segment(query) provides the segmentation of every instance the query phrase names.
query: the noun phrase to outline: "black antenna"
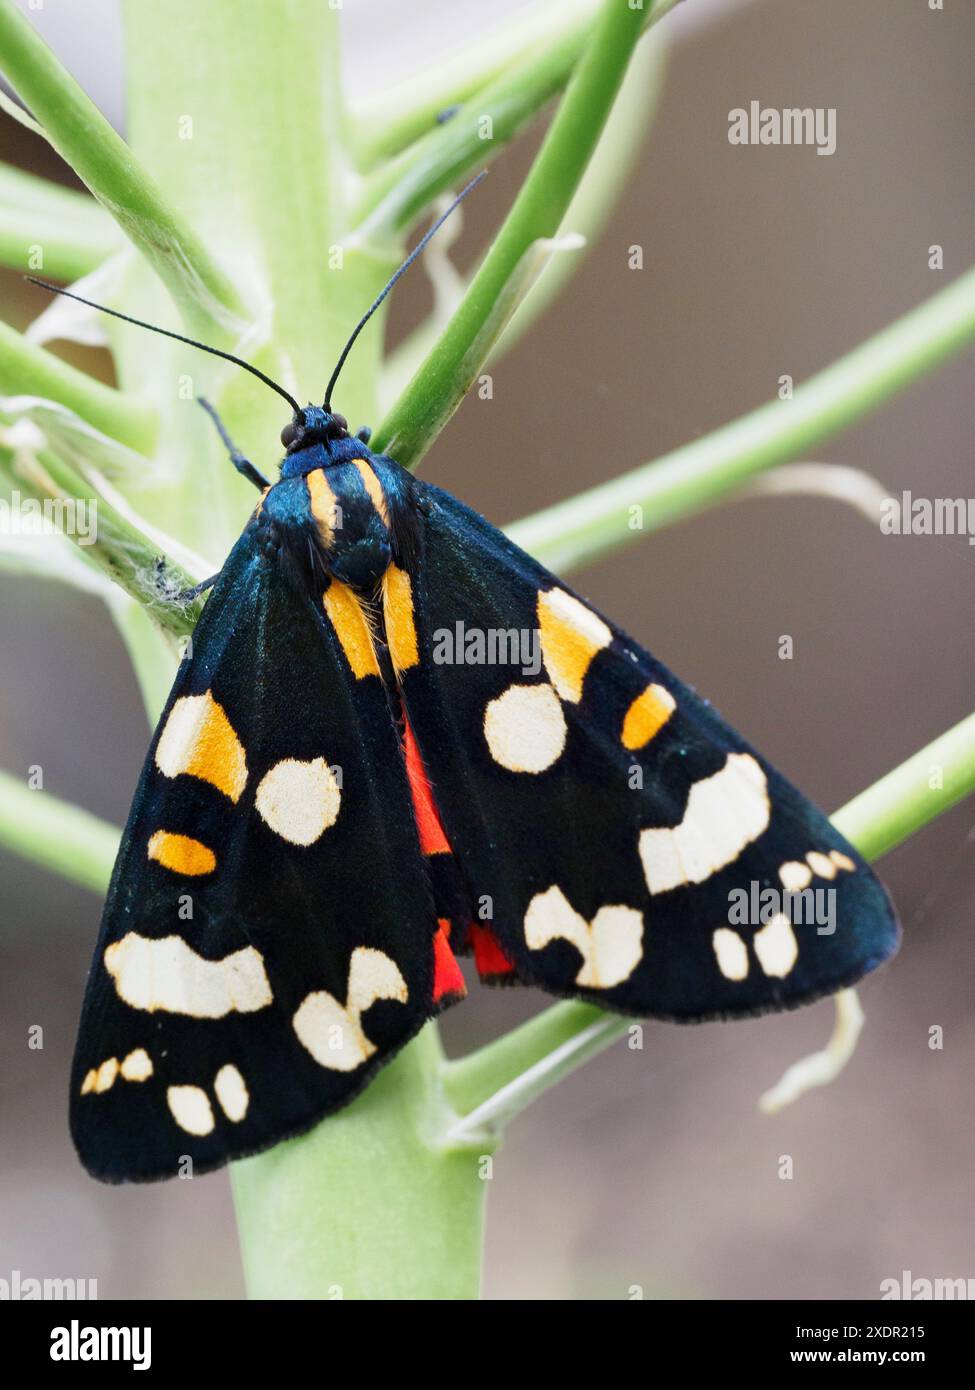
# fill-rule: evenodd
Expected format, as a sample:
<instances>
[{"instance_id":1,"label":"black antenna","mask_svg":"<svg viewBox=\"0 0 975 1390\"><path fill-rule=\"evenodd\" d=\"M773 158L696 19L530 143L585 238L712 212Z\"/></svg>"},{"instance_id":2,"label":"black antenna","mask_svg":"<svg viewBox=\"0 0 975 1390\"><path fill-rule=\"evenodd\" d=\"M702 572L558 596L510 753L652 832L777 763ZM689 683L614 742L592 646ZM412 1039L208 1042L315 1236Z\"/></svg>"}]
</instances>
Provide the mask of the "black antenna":
<instances>
[{"instance_id":1,"label":"black antenna","mask_svg":"<svg viewBox=\"0 0 975 1390\"><path fill-rule=\"evenodd\" d=\"M399 279L410 267L449 216L486 175L485 169L467 184L446 210L428 230L414 249L396 271L352 332L339 358L326 388L323 409L330 412L332 394L338 378L353 345L363 328Z\"/></svg>"},{"instance_id":2,"label":"black antenna","mask_svg":"<svg viewBox=\"0 0 975 1390\"><path fill-rule=\"evenodd\" d=\"M61 295L129 323L165 336L226 360L244 369L262 381L288 402L296 416L301 416L301 408L296 401L287 391L254 365L231 354L198 341L133 317L89 300L72 292L33 276L29 275L23 278L47 291Z\"/></svg>"}]
</instances>

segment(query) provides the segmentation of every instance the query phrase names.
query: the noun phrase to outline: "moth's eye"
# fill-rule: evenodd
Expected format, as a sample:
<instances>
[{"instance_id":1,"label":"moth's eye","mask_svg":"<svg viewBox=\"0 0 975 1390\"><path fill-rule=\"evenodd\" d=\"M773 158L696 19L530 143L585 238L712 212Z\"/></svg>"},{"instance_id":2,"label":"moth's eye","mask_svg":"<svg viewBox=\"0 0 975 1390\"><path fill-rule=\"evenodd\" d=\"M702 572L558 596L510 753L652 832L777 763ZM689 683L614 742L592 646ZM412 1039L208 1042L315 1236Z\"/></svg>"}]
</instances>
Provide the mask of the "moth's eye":
<instances>
[{"instance_id":1,"label":"moth's eye","mask_svg":"<svg viewBox=\"0 0 975 1390\"><path fill-rule=\"evenodd\" d=\"M340 414L332 414L332 420L340 431L348 431L348 423L346 418Z\"/></svg>"},{"instance_id":2,"label":"moth's eye","mask_svg":"<svg viewBox=\"0 0 975 1390\"><path fill-rule=\"evenodd\" d=\"M280 439L282 444L285 448L289 448L297 440L299 435L298 426L292 421L285 426L281 432Z\"/></svg>"}]
</instances>

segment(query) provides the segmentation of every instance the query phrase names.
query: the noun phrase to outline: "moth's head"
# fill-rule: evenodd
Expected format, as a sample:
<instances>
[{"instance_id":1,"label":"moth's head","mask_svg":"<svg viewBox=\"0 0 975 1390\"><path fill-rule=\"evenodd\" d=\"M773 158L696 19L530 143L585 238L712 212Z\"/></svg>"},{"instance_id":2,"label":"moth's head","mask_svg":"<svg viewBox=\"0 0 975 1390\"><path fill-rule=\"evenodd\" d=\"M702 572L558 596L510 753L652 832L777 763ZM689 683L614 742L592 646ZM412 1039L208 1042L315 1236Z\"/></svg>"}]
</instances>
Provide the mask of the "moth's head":
<instances>
[{"instance_id":1,"label":"moth's head","mask_svg":"<svg viewBox=\"0 0 975 1390\"><path fill-rule=\"evenodd\" d=\"M346 418L323 407L310 405L296 412L292 419L282 430L280 440L289 455L318 443L325 445L348 436L348 424Z\"/></svg>"}]
</instances>

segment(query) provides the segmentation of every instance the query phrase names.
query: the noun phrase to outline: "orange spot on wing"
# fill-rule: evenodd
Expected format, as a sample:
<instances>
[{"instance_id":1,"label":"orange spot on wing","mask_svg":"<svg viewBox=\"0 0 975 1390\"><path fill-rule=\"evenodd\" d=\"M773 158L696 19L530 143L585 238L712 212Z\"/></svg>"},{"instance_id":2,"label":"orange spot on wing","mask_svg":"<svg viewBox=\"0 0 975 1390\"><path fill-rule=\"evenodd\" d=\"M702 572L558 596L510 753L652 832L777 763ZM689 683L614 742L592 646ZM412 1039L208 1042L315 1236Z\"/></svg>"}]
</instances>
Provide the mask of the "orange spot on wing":
<instances>
[{"instance_id":1,"label":"orange spot on wing","mask_svg":"<svg viewBox=\"0 0 975 1390\"><path fill-rule=\"evenodd\" d=\"M368 621L356 596L348 586L333 578L324 594L323 602L326 613L339 639L346 657L356 678L380 674Z\"/></svg>"},{"instance_id":2,"label":"orange spot on wing","mask_svg":"<svg viewBox=\"0 0 975 1390\"><path fill-rule=\"evenodd\" d=\"M632 752L645 746L671 718L676 707L674 697L660 684L650 684L630 705L625 715L621 738L624 746Z\"/></svg>"},{"instance_id":3,"label":"orange spot on wing","mask_svg":"<svg viewBox=\"0 0 975 1390\"><path fill-rule=\"evenodd\" d=\"M449 944L449 936L450 924L448 919L438 919L439 928L433 940L434 954L434 976L433 997L434 1003L450 995L462 997L466 995L466 987L461 970Z\"/></svg>"},{"instance_id":4,"label":"orange spot on wing","mask_svg":"<svg viewBox=\"0 0 975 1390\"><path fill-rule=\"evenodd\" d=\"M216 856L208 846L191 837L160 830L154 833L148 843L148 857L171 871L191 876L206 875L216 868Z\"/></svg>"},{"instance_id":5,"label":"orange spot on wing","mask_svg":"<svg viewBox=\"0 0 975 1390\"><path fill-rule=\"evenodd\" d=\"M398 675L418 663L419 655L413 608L412 588L409 574L394 564L390 564L383 578L383 605L387 639L394 669Z\"/></svg>"}]
</instances>

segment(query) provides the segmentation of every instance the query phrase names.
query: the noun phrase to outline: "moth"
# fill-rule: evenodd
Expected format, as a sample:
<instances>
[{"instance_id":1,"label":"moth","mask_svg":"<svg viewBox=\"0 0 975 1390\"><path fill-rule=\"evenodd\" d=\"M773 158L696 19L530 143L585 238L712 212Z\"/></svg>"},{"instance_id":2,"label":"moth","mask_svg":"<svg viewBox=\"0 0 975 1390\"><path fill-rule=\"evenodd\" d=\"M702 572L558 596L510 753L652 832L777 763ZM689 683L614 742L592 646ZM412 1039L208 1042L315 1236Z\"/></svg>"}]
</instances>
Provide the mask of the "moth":
<instances>
[{"instance_id":1,"label":"moth","mask_svg":"<svg viewBox=\"0 0 975 1390\"><path fill-rule=\"evenodd\" d=\"M427 1021L466 993L457 956L470 952L481 981L529 985L629 1015L687 1022L735 1018L798 1005L851 984L895 951L899 927L885 891L866 863L823 814L668 669L474 511L371 448L330 405L338 370L375 304L350 338L320 406L304 406L246 362L290 404L279 478L271 484L234 446L211 408L235 466L262 491L243 533L215 580L148 752L116 862L86 991L71 1082L70 1124L79 1155L92 1176L107 1181L163 1179L191 1163L201 1173L299 1134L349 1102ZM729 905L744 894L779 906L740 918ZM832 906L828 921L799 909L824 892Z\"/></svg>"}]
</instances>

